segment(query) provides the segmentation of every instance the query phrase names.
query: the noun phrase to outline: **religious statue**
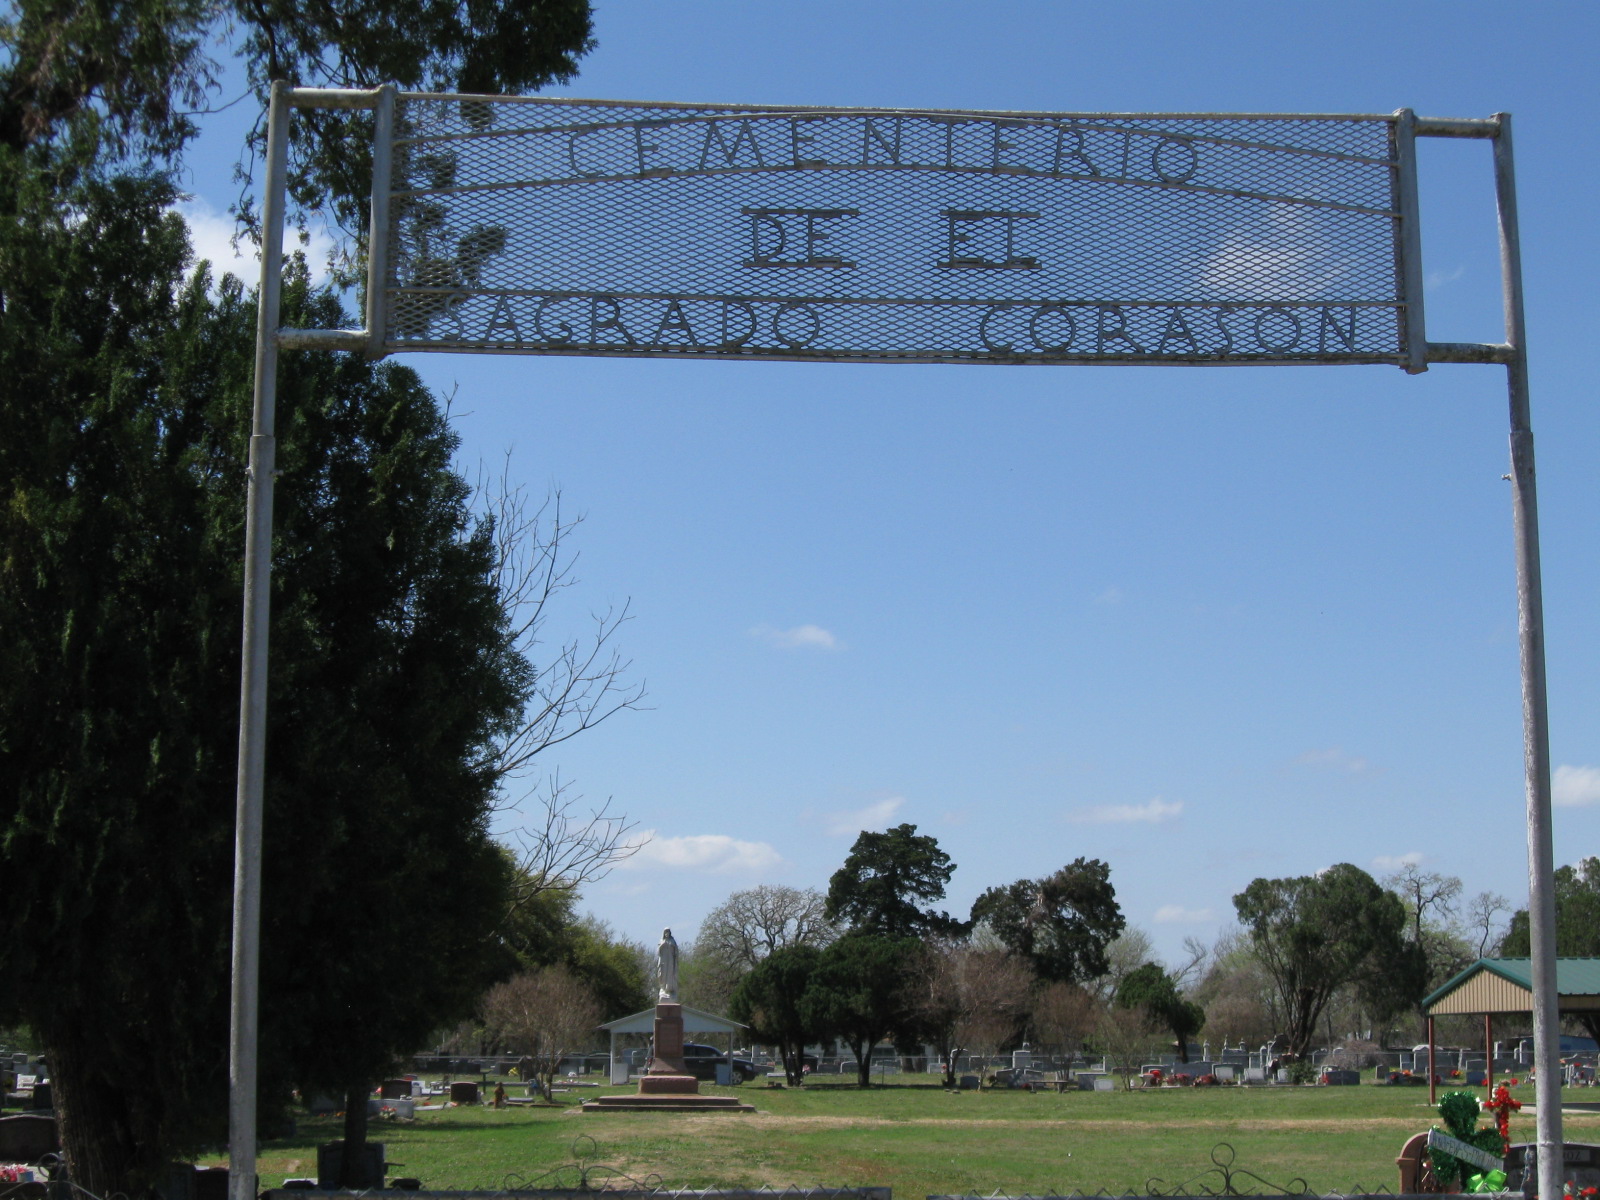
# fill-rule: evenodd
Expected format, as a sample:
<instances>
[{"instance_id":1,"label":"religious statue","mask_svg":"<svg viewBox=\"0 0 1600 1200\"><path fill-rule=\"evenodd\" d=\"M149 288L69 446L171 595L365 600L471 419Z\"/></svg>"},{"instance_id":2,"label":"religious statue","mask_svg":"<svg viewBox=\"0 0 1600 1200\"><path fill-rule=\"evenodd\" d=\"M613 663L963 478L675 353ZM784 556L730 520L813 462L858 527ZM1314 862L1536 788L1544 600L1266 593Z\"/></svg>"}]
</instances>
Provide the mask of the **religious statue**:
<instances>
[{"instance_id":1,"label":"religious statue","mask_svg":"<svg viewBox=\"0 0 1600 1200\"><path fill-rule=\"evenodd\" d=\"M678 1002L678 947L670 928L663 930L662 938L657 947L659 987L658 997L660 1001Z\"/></svg>"}]
</instances>

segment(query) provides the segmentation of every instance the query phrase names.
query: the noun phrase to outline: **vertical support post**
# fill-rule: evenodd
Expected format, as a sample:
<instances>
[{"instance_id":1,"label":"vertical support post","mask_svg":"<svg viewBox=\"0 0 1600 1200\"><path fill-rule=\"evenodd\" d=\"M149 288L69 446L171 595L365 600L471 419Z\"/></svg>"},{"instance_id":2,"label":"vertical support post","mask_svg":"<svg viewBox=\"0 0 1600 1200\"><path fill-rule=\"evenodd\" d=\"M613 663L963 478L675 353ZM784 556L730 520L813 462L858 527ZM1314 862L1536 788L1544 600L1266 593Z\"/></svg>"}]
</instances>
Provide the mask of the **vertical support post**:
<instances>
[{"instance_id":1,"label":"vertical support post","mask_svg":"<svg viewBox=\"0 0 1600 1200\"><path fill-rule=\"evenodd\" d=\"M1533 434L1531 430L1528 371L1510 113L1500 113L1493 145L1501 254L1505 339L1512 352L1507 366L1510 419L1510 445L1522 691L1529 884L1529 906L1536 1082L1536 1137L1539 1194L1552 1200L1562 1194L1562 1137L1558 999L1556 973L1553 838L1544 637Z\"/></svg>"},{"instance_id":2,"label":"vertical support post","mask_svg":"<svg viewBox=\"0 0 1600 1200\"><path fill-rule=\"evenodd\" d=\"M1438 1103L1438 1094L1434 1092L1438 1085L1438 1072L1434 1068L1434 1014L1430 1013L1427 1016L1427 1101L1430 1105Z\"/></svg>"},{"instance_id":3,"label":"vertical support post","mask_svg":"<svg viewBox=\"0 0 1600 1200\"><path fill-rule=\"evenodd\" d=\"M382 357L386 333L385 322L387 307L388 256L396 87L391 84L380 87L375 108L373 160L368 241L368 269L366 289L366 324L368 339L367 355L372 358Z\"/></svg>"},{"instance_id":4,"label":"vertical support post","mask_svg":"<svg viewBox=\"0 0 1600 1200\"><path fill-rule=\"evenodd\" d=\"M1485 1012L1484 1017L1484 1028L1486 1063L1485 1085L1488 1095L1492 1100L1494 1085L1494 1074L1492 1028L1492 1014Z\"/></svg>"},{"instance_id":5,"label":"vertical support post","mask_svg":"<svg viewBox=\"0 0 1600 1200\"><path fill-rule=\"evenodd\" d=\"M1420 373L1428 370L1428 347L1426 334L1416 144L1416 116L1412 109L1400 109L1395 113L1396 193L1399 228L1399 257L1398 268L1405 325L1405 370L1409 373Z\"/></svg>"},{"instance_id":6,"label":"vertical support post","mask_svg":"<svg viewBox=\"0 0 1600 1200\"><path fill-rule=\"evenodd\" d=\"M256 1121L260 897L273 499L275 472L275 404L290 88L284 81L273 82L269 110L266 189L262 213L261 269L247 506L240 725L237 774L230 1039L229 1200L254 1200L256 1193Z\"/></svg>"}]
</instances>

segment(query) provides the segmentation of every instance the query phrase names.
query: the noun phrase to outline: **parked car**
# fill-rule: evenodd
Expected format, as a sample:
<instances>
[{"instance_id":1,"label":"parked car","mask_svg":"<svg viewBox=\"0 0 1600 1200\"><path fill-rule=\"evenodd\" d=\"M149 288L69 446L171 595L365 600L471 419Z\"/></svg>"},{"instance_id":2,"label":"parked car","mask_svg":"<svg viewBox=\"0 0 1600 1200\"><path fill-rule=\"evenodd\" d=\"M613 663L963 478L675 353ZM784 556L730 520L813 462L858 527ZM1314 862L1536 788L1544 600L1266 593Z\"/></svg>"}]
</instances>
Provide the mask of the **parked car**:
<instances>
[{"instance_id":1,"label":"parked car","mask_svg":"<svg viewBox=\"0 0 1600 1200\"><path fill-rule=\"evenodd\" d=\"M731 1066L730 1077L734 1082L743 1083L754 1079L758 1073L756 1067L747 1059L730 1057L713 1046L686 1042L683 1047L683 1063L687 1072L702 1080L714 1080L716 1076L716 1065L727 1061Z\"/></svg>"}]
</instances>

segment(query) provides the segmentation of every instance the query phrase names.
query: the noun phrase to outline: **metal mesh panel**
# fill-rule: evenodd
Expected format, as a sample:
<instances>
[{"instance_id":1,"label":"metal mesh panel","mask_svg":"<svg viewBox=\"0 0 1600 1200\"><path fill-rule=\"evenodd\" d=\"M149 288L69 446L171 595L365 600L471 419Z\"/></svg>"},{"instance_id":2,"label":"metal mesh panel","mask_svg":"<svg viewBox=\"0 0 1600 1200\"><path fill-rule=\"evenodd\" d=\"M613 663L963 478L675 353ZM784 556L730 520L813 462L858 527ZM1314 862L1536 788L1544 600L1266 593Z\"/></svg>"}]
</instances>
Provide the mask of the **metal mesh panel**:
<instances>
[{"instance_id":1,"label":"metal mesh panel","mask_svg":"<svg viewBox=\"0 0 1600 1200\"><path fill-rule=\"evenodd\" d=\"M396 114L385 348L697 357L994 362L1399 362L1404 341L1395 124L1391 117L1097 115L782 109L405 95Z\"/></svg>"}]
</instances>

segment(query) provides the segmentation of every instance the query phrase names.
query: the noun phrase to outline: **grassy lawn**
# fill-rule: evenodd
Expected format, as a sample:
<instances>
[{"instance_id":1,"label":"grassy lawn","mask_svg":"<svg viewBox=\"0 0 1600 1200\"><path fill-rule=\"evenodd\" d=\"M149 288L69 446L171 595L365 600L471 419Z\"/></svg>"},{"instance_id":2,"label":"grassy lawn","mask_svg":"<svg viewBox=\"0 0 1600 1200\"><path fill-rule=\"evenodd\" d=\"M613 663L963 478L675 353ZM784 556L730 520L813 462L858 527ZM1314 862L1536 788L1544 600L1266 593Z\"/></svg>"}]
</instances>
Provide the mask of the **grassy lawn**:
<instances>
[{"instance_id":1,"label":"grassy lawn","mask_svg":"<svg viewBox=\"0 0 1600 1200\"><path fill-rule=\"evenodd\" d=\"M1156 1179L1171 1188L1206 1172L1219 1142L1234 1147L1233 1169L1253 1171L1275 1186L1302 1179L1316 1192L1395 1189L1395 1157L1406 1139L1434 1122L1425 1089L1377 1087L1168 1089L1109 1093L948 1092L920 1082L861 1090L852 1085L819 1083L802 1090L701 1087L738 1096L760 1110L752 1114L583 1114L581 1101L613 1089L582 1089L566 1094L564 1107L460 1108L420 1114L414 1122L373 1122L372 1140L385 1142L392 1175L417 1176L430 1188L496 1189L511 1186L573 1186L577 1172L537 1179L580 1158L671 1187L891 1186L900 1200L941 1193L1143 1191ZM305 1118L296 1138L263 1144L258 1164L264 1185L275 1186L287 1177L315 1175L317 1144L340 1137L338 1119ZM1568 1140L1600 1141L1600 1113L1565 1118ZM1527 1110L1512 1117L1513 1140L1532 1140L1535 1118ZM1572 1101L1594 1101L1594 1091L1570 1091Z\"/></svg>"}]
</instances>

